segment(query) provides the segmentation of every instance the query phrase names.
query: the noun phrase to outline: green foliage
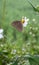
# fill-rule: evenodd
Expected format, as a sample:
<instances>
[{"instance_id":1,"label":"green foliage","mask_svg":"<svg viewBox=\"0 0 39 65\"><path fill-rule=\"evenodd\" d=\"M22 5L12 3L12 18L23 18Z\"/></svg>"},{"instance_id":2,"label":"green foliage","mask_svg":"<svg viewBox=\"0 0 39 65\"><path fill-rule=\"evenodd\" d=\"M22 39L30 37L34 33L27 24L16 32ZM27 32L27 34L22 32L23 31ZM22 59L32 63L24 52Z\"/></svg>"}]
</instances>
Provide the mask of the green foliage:
<instances>
[{"instance_id":1,"label":"green foliage","mask_svg":"<svg viewBox=\"0 0 39 65\"><path fill-rule=\"evenodd\" d=\"M28 0L24 1L26 0L0 0L0 28L3 28L4 32L3 31L4 37L3 39L0 39L0 65L39 65L39 13L33 11L33 10L27 1ZM25 17L29 18L29 20L28 24L26 28L25 27L23 32L21 32L17 31L16 29L11 26L12 21L17 20L21 20L22 15L23 16L27 16ZM38 4L37 3L38 0L37 1L35 0L36 1L33 0L34 4ZM38 6L37 8L39 8Z\"/></svg>"},{"instance_id":2,"label":"green foliage","mask_svg":"<svg viewBox=\"0 0 39 65\"><path fill-rule=\"evenodd\" d=\"M28 0L28 1L31 5L33 7L34 11L39 12L39 5L35 6L32 4L32 2Z\"/></svg>"}]
</instances>

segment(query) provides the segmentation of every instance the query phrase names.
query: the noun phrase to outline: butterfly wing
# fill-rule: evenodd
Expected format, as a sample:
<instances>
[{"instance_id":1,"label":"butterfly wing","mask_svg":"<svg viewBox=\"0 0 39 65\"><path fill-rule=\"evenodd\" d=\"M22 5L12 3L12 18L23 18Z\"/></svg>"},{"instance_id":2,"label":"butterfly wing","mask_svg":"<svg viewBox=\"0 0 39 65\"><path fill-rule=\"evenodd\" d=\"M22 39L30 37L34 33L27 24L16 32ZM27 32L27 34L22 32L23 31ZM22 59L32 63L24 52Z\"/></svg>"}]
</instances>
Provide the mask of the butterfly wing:
<instances>
[{"instance_id":1,"label":"butterfly wing","mask_svg":"<svg viewBox=\"0 0 39 65\"><path fill-rule=\"evenodd\" d=\"M22 21L13 21L12 23L12 27L13 25L17 30L21 32L23 30L23 26L21 22Z\"/></svg>"}]
</instances>

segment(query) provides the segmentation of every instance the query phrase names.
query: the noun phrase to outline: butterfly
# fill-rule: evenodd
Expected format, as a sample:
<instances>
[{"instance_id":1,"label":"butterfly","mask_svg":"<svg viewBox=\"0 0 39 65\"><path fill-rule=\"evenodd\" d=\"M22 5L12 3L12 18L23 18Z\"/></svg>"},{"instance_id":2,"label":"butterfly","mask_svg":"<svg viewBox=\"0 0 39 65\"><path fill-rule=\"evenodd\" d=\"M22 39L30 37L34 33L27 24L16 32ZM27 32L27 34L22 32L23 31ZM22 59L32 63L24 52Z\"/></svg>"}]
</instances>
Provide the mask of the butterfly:
<instances>
[{"instance_id":1,"label":"butterfly","mask_svg":"<svg viewBox=\"0 0 39 65\"><path fill-rule=\"evenodd\" d=\"M24 25L25 27L27 22L26 21L28 21L28 20L27 18L25 22L25 20L23 16L22 18L23 19L19 21L17 20L12 22L12 26L18 30L20 32L22 32L23 28Z\"/></svg>"}]
</instances>

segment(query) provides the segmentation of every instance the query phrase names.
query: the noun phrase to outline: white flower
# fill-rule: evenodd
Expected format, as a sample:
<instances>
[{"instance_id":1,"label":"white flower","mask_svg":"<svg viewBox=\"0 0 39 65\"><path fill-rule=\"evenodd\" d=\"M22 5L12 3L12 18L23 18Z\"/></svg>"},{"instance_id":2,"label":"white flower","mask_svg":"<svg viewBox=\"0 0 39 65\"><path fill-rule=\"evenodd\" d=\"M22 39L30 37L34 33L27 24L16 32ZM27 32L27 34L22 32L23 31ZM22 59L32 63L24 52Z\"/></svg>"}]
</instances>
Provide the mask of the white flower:
<instances>
[{"instance_id":1,"label":"white flower","mask_svg":"<svg viewBox=\"0 0 39 65\"><path fill-rule=\"evenodd\" d=\"M22 48L22 51L25 51L25 48Z\"/></svg>"},{"instance_id":2,"label":"white flower","mask_svg":"<svg viewBox=\"0 0 39 65\"><path fill-rule=\"evenodd\" d=\"M29 28L32 29L32 27Z\"/></svg>"},{"instance_id":3,"label":"white flower","mask_svg":"<svg viewBox=\"0 0 39 65\"><path fill-rule=\"evenodd\" d=\"M11 54L16 54L17 50L15 49L11 51Z\"/></svg>"},{"instance_id":4,"label":"white flower","mask_svg":"<svg viewBox=\"0 0 39 65\"><path fill-rule=\"evenodd\" d=\"M23 23L23 27L26 27L28 23L29 19L28 20L25 16L24 21L26 22Z\"/></svg>"},{"instance_id":5,"label":"white flower","mask_svg":"<svg viewBox=\"0 0 39 65\"><path fill-rule=\"evenodd\" d=\"M32 21L36 21L33 17Z\"/></svg>"},{"instance_id":6,"label":"white flower","mask_svg":"<svg viewBox=\"0 0 39 65\"><path fill-rule=\"evenodd\" d=\"M7 50L3 50L3 52L7 52Z\"/></svg>"},{"instance_id":7,"label":"white flower","mask_svg":"<svg viewBox=\"0 0 39 65\"><path fill-rule=\"evenodd\" d=\"M32 35L32 32L30 30L29 34Z\"/></svg>"},{"instance_id":8,"label":"white flower","mask_svg":"<svg viewBox=\"0 0 39 65\"><path fill-rule=\"evenodd\" d=\"M27 46L30 45L30 41L29 43L28 41Z\"/></svg>"},{"instance_id":9,"label":"white flower","mask_svg":"<svg viewBox=\"0 0 39 65\"><path fill-rule=\"evenodd\" d=\"M0 34L3 33L3 29L0 29Z\"/></svg>"},{"instance_id":10,"label":"white flower","mask_svg":"<svg viewBox=\"0 0 39 65\"><path fill-rule=\"evenodd\" d=\"M3 46L3 44L0 45L2 48Z\"/></svg>"},{"instance_id":11,"label":"white flower","mask_svg":"<svg viewBox=\"0 0 39 65\"><path fill-rule=\"evenodd\" d=\"M9 65L11 64L6 64Z\"/></svg>"},{"instance_id":12,"label":"white flower","mask_svg":"<svg viewBox=\"0 0 39 65\"><path fill-rule=\"evenodd\" d=\"M3 33L3 29L0 29L0 39L4 38Z\"/></svg>"},{"instance_id":13,"label":"white flower","mask_svg":"<svg viewBox=\"0 0 39 65\"><path fill-rule=\"evenodd\" d=\"M20 63L17 64L20 65Z\"/></svg>"}]
</instances>

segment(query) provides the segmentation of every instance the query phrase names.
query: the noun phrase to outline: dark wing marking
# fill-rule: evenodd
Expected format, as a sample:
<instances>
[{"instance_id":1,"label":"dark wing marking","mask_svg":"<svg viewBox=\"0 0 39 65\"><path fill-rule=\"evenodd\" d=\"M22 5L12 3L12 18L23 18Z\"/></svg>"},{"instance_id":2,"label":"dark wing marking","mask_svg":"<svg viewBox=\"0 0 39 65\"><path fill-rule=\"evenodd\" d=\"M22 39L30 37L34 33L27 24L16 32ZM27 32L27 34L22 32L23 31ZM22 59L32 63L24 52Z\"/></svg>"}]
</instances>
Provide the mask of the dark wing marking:
<instances>
[{"instance_id":1,"label":"dark wing marking","mask_svg":"<svg viewBox=\"0 0 39 65\"><path fill-rule=\"evenodd\" d=\"M17 30L21 32L23 30L23 26L21 22L22 21L13 21L12 23L12 27L13 25Z\"/></svg>"}]
</instances>

